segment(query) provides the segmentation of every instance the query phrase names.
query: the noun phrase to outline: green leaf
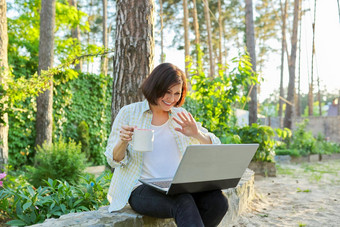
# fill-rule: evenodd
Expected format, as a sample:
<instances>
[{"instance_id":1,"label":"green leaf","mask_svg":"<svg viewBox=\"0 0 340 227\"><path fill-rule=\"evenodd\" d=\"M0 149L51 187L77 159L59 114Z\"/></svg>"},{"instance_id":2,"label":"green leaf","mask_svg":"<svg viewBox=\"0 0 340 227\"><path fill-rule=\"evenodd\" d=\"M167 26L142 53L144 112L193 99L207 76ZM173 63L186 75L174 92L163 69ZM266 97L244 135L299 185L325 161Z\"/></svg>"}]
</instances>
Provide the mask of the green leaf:
<instances>
[{"instance_id":1,"label":"green leaf","mask_svg":"<svg viewBox=\"0 0 340 227\"><path fill-rule=\"evenodd\" d=\"M20 220L12 220L6 223L7 224L13 226L26 226L26 223Z\"/></svg>"},{"instance_id":2,"label":"green leaf","mask_svg":"<svg viewBox=\"0 0 340 227\"><path fill-rule=\"evenodd\" d=\"M23 211L24 211L32 205L32 202L28 202L24 204L23 207Z\"/></svg>"}]
</instances>

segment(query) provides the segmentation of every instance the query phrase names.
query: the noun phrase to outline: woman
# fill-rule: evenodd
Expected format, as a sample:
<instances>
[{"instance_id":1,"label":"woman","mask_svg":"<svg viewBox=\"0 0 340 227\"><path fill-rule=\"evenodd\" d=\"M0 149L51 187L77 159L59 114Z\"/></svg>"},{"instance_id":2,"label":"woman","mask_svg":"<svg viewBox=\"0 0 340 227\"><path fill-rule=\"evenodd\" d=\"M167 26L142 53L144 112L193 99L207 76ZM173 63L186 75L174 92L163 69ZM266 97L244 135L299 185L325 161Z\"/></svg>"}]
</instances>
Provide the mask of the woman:
<instances>
[{"instance_id":1,"label":"woman","mask_svg":"<svg viewBox=\"0 0 340 227\"><path fill-rule=\"evenodd\" d=\"M105 154L108 162L115 169L108 194L108 199L110 203L109 212L120 210L128 202L135 211L141 214L161 218L174 218L177 226L217 226L220 222L228 209L228 201L220 190L196 193L186 193L170 196L161 193L148 186L138 183L138 179L153 177L173 177L186 146L190 144L220 144L220 140L213 134L209 132L194 120L191 114L179 107L184 103L187 87L185 74L177 67L169 63L163 63L156 67L142 85L142 91L146 99L145 101L131 104L123 107L119 112L113 124ZM153 152L140 152L134 151L130 143L135 127L154 130Z\"/></svg>"}]
</instances>

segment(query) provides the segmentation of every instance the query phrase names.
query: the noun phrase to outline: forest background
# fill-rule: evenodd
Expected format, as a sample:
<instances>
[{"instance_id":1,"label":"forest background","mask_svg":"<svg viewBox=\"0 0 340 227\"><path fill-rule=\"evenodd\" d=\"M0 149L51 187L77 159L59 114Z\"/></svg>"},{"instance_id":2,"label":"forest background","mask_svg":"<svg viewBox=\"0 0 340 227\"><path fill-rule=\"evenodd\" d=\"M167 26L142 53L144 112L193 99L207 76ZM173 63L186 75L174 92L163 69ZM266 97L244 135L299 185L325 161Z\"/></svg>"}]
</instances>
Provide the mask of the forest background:
<instances>
[{"instance_id":1,"label":"forest background","mask_svg":"<svg viewBox=\"0 0 340 227\"><path fill-rule=\"evenodd\" d=\"M88 159L97 164L105 163L102 155L96 156L97 150L104 150L110 112L108 107L111 94L110 90L113 74L113 57L114 53L116 5L111 1L73 1L56 1L56 20L54 56L54 65L61 66L55 73L56 85L54 89L55 97L53 104L53 139L62 136L78 141L83 140L79 127L85 128L89 137L84 143L89 143L92 151L96 150L94 154L87 154ZM155 64L169 60L185 69L190 64L194 64L197 57L197 44L203 51L201 69L211 76L219 70L228 73L238 63L232 60L245 50L245 4L239 1L198 1L190 2L187 16L180 0L170 0L168 1L157 1L155 5ZM266 116L284 116L284 111L288 85L284 75L287 74L290 44L288 37L292 32L294 9L292 1L263 1L254 1L254 16L256 65L258 78L258 95L268 90L273 90L272 94L257 103L259 113ZM309 37L320 33L303 29L307 23L306 16L317 26L317 1L301 1L299 22L300 34L298 42L298 63L295 69L298 79L296 83L299 108L296 112L298 116L326 115L326 108L339 93L336 89L331 91L327 88L334 88L338 77L333 78L333 86L324 84L327 75L333 75L332 71L319 75L317 61L315 50L311 53L312 63L311 70L308 69L308 48L303 49L303 45L317 49L318 35L311 45ZM38 71L40 1L10 0L8 4L8 61L15 80L28 79ZM34 118L36 109L34 96L25 99L25 95L17 93L22 101L14 103L12 110L9 114L11 129L9 133L9 149L13 154L16 165L21 165L34 156L35 137ZM269 67L281 67L281 72L271 73L270 78L280 78L281 84L266 86L265 71ZM92 108L93 114L89 114L88 108L83 108L86 102L97 97L98 101L88 102L99 104L97 108ZM93 94L87 97L85 93L81 93L82 89L93 89L99 86L98 97ZM275 58L281 51L281 65L275 65ZM78 60L72 67L71 60L82 55L88 57ZM74 122L71 117L82 118L84 122ZM284 41L285 45L280 49L284 33L288 35ZM309 88L309 95L303 92L307 84ZM286 24L286 31L283 32L282 22ZM66 119L74 123L65 125ZM96 56L106 51L107 55ZM185 23L189 25L185 34ZM330 57L328 63L335 59ZM245 88L244 94L250 91ZM183 42L184 36L189 38ZM300 83L307 79L308 83ZM248 109L247 103L243 108ZM185 62L185 55L189 61ZM105 124L104 128L98 127ZM307 54L301 54L305 50ZM307 73L302 69L307 69Z\"/></svg>"},{"instance_id":2,"label":"forest background","mask_svg":"<svg viewBox=\"0 0 340 227\"><path fill-rule=\"evenodd\" d=\"M109 105L113 73L113 58L114 54L116 5L114 1L56 1L56 20L54 56L54 65L62 66L55 76L57 82L55 87L53 138L63 136L77 141L84 140L79 133L81 125L87 129L88 139L84 143L88 143L94 154L87 154L88 159L97 164L105 163L102 155L96 155L98 150L104 149L109 128L110 114ZM155 1L155 63L170 61L185 69L185 48L193 63L195 62L197 39L203 52L202 61L203 71L222 70L228 72L238 63L231 60L241 54L245 47L245 4L239 1L209 1L209 19L204 11L205 1L197 1L196 7L190 2L187 18L188 28L188 41L184 42L184 13L182 1L176 0ZM283 52L289 52L290 46L289 37L292 31L294 9L292 1L264 1L254 1L254 17L256 62L258 78L258 94L260 98L258 105L258 112L265 116L284 116L284 112L288 83L287 79L289 54L285 53L280 65L275 59ZM311 52L308 56L309 46L313 47L310 37L319 33L306 29L308 22L319 23L315 6L322 3L301 0L298 48L298 62L295 70L298 78L296 85L299 90L300 115L304 116L319 115L318 107L322 108L321 114L326 115L326 108L338 95L338 90L328 88L337 88L337 77L334 77L332 85L324 83L328 75L334 75L332 67L327 67L330 72L319 73L318 64L308 68L308 60L314 56L317 63L317 54ZM8 52L9 64L15 79L24 78L28 79L37 72L38 66L39 38L39 15L40 0L9 0L8 5L8 35L9 39ZM9 116L10 129L9 134L9 151L13 153L14 166L20 166L34 157L35 135L34 117L36 109L34 95L14 104ZM284 4L287 4L285 20L287 37L284 49L280 49L283 28ZM94 89L98 85L98 93L99 97L81 92L87 89ZM70 67L71 60L85 54L87 57ZM312 100L306 92L306 85L310 87L310 83L314 88ZM266 75L267 69L277 67L282 69ZM99 104L91 109L93 113L89 115L89 108L84 108L88 101L88 105ZM279 81L281 78L281 84L271 85L266 84L269 80ZM320 37L316 35L314 49L318 50ZM194 7L196 11L198 28L195 28ZM314 81L311 83L311 75L315 69ZM308 105L312 106L314 113L310 114ZM334 21L334 6L333 9L330 20ZM82 118L84 122L75 123L76 119ZM339 33L333 31L332 39ZM109 54L99 56L104 50ZM328 63L336 59L330 56ZM199 36L194 32L198 29ZM66 119L73 123L67 124ZM322 29L322 25L315 24ZM264 97L261 93L269 95ZM243 108L248 109L247 104Z\"/></svg>"}]
</instances>

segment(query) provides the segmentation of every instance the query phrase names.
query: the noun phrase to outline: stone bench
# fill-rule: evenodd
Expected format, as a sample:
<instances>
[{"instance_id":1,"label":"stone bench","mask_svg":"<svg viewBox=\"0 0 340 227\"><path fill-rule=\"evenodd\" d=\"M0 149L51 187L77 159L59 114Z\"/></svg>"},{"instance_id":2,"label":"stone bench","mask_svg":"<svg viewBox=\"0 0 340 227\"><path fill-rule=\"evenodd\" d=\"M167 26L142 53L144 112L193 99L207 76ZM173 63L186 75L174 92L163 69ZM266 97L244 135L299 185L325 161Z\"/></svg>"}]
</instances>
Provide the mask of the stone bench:
<instances>
[{"instance_id":1,"label":"stone bench","mask_svg":"<svg viewBox=\"0 0 340 227\"><path fill-rule=\"evenodd\" d=\"M74 213L63 215L58 219L47 219L42 224L31 225L35 227L70 227L68 226L93 227L122 227L157 226L165 227L176 226L175 222L171 219L161 219L140 215L135 212L128 206L117 212L109 213L106 206L99 209L100 210L86 212ZM229 189L223 191L227 197L229 202L229 210L219 226L231 226L237 219L240 214L246 209L248 204L252 199L254 195L254 171L247 169L241 179L237 187Z\"/></svg>"}]
</instances>

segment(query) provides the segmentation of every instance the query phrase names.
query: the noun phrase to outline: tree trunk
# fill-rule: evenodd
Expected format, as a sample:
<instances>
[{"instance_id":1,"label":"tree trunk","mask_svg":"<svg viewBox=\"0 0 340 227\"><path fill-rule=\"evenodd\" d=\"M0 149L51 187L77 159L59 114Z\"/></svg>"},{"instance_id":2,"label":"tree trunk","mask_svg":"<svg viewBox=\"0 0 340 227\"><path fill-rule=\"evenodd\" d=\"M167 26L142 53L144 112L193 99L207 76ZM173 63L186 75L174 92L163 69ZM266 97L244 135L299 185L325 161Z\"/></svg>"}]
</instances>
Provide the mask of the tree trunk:
<instances>
[{"instance_id":1,"label":"tree trunk","mask_svg":"<svg viewBox=\"0 0 340 227\"><path fill-rule=\"evenodd\" d=\"M311 70L311 78L309 88L309 97L308 102L309 110L308 112L309 116L313 116L313 102L314 104L313 95L313 90L314 76L313 78L314 70L314 64L315 46L315 31L316 13L316 0L314 2L314 18L312 26L313 30L312 50Z\"/></svg>"},{"instance_id":2,"label":"tree trunk","mask_svg":"<svg viewBox=\"0 0 340 227\"><path fill-rule=\"evenodd\" d=\"M164 63L165 59L164 48L163 30L163 1L161 0L159 0L160 8L160 17L161 29L160 33L161 37L161 57L160 55L161 59L161 63Z\"/></svg>"},{"instance_id":3,"label":"tree trunk","mask_svg":"<svg viewBox=\"0 0 340 227\"><path fill-rule=\"evenodd\" d=\"M319 75L317 79L318 91L318 102L319 112L319 116L322 116L322 105L321 100L322 102L321 97L321 93L320 84L320 80Z\"/></svg>"},{"instance_id":4,"label":"tree trunk","mask_svg":"<svg viewBox=\"0 0 340 227\"><path fill-rule=\"evenodd\" d=\"M8 75L8 55L7 50L8 44L7 23L7 19L6 15L7 9L6 0L0 0L0 85L4 89L8 88L6 83ZM8 98L1 96L0 101L0 106L3 105L0 111L0 173L4 170L5 165L8 161L8 132L9 128L8 123L8 114L3 112L8 108L6 102Z\"/></svg>"},{"instance_id":5,"label":"tree trunk","mask_svg":"<svg viewBox=\"0 0 340 227\"><path fill-rule=\"evenodd\" d=\"M256 72L256 64L255 43L254 26L253 15L253 11L252 0L246 0L246 4L245 8L246 12L246 44L251 60L252 68L254 72L255 74ZM257 86L255 83L251 89L250 87L250 97L251 99L249 103L249 125L250 125L257 122Z\"/></svg>"},{"instance_id":6,"label":"tree trunk","mask_svg":"<svg viewBox=\"0 0 340 227\"><path fill-rule=\"evenodd\" d=\"M294 0L294 10L293 27L293 31L291 39L291 52L289 62L289 79L288 92L287 99L288 103L286 105L285 115L284 122L284 127L291 129L292 127L292 122L293 114L294 106L293 108L295 89L295 71L296 59L297 39L298 29L299 7L299 0Z\"/></svg>"},{"instance_id":7,"label":"tree trunk","mask_svg":"<svg viewBox=\"0 0 340 227\"><path fill-rule=\"evenodd\" d=\"M39 54L39 63L38 72L40 76L43 70L47 70L53 67L54 45L54 38L55 16L55 0L45 0L41 2L40 23L40 31ZM53 108L52 110L53 98L53 78L49 81L50 88L42 92L37 98L37 105L36 128L36 139L35 144L40 146L45 142L49 144L52 143L52 129L53 121L52 116Z\"/></svg>"},{"instance_id":8,"label":"tree trunk","mask_svg":"<svg viewBox=\"0 0 340 227\"><path fill-rule=\"evenodd\" d=\"M141 83L149 74L153 68L154 54L154 32L153 28L154 22L154 4L153 0L139 1L141 0L117 0L115 53L114 58L114 67L113 74L114 78L113 82L112 103L112 123L120 109L125 105L138 101L142 101L143 97L140 87Z\"/></svg>"},{"instance_id":9,"label":"tree trunk","mask_svg":"<svg viewBox=\"0 0 340 227\"><path fill-rule=\"evenodd\" d=\"M201 54L200 54L198 49L200 48L200 39L199 28L197 12L196 0L193 0L193 20L195 35L195 45L196 51L195 49L196 55L196 60L197 74L200 74L202 67Z\"/></svg>"},{"instance_id":10,"label":"tree trunk","mask_svg":"<svg viewBox=\"0 0 340 227\"><path fill-rule=\"evenodd\" d=\"M210 70L209 75L210 77L214 77L215 73L215 68L213 55L212 40L211 27L211 23L209 9L209 5L208 0L203 0L204 4L204 15L206 24L206 28L208 36L207 45L208 45L209 55Z\"/></svg>"},{"instance_id":11,"label":"tree trunk","mask_svg":"<svg viewBox=\"0 0 340 227\"><path fill-rule=\"evenodd\" d=\"M288 0L285 0L285 4L283 9L281 3L282 22L282 33L281 52L281 67L280 84L280 88L279 95L280 93L279 104L279 110L278 115L280 119L282 118L283 108L283 102L282 98L284 97L283 83L284 65L284 56L286 49L286 24L287 16Z\"/></svg>"},{"instance_id":12,"label":"tree trunk","mask_svg":"<svg viewBox=\"0 0 340 227\"><path fill-rule=\"evenodd\" d=\"M221 0L218 0L218 9L219 15L218 19L219 27L219 57L218 61L219 65L219 70L222 70L222 63L223 65L222 56L222 46L223 34L222 15L221 4Z\"/></svg>"},{"instance_id":13,"label":"tree trunk","mask_svg":"<svg viewBox=\"0 0 340 227\"><path fill-rule=\"evenodd\" d=\"M301 25L302 19L302 15L301 10L302 0L300 0L300 8L299 25L299 41L298 39L299 47L299 53L298 78L298 89L296 107L296 116L299 117L301 116L301 32L302 28Z\"/></svg>"},{"instance_id":14,"label":"tree trunk","mask_svg":"<svg viewBox=\"0 0 340 227\"><path fill-rule=\"evenodd\" d=\"M107 26L107 0L102 0L103 8L103 24L102 22L103 28L103 45L105 49L105 51L108 47L108 43ZM107 54L106 54L101 57L101 72L103 75L107 75L108 71L108 59Z\"/></svg>"},{"instance_id":15,"label":"tree trunk","mask_svg":"<svg viewBox=\"0 0 340 227\"><path fill-rule=\"evenodd\" d=\"M184 28L184 32L185 50L185 71L187 78L188 76L188 68L189 62L187 58L190 56L189 48L190 50L189 34L189 30L188 11L187 0L183 0L183 7L184 15L183 20Z\"/></svg>"},{"instance_id":16,"label":"tree trunk","mask_svg":"<svg viewBox=\"0 0 340 227\"><path fill-rule=\"evenodd\" d=\"M80 45L80 29L78 24L76 27L71 29L71 36L72 38L77 40L79 45ZM82 60L80 59L78 64L76 66L75 64L75 69L79 71L82 71ZM68 0L70 6L72 6L76 8L77 10L77 0Z\"/></svg>"}]
</instances>

